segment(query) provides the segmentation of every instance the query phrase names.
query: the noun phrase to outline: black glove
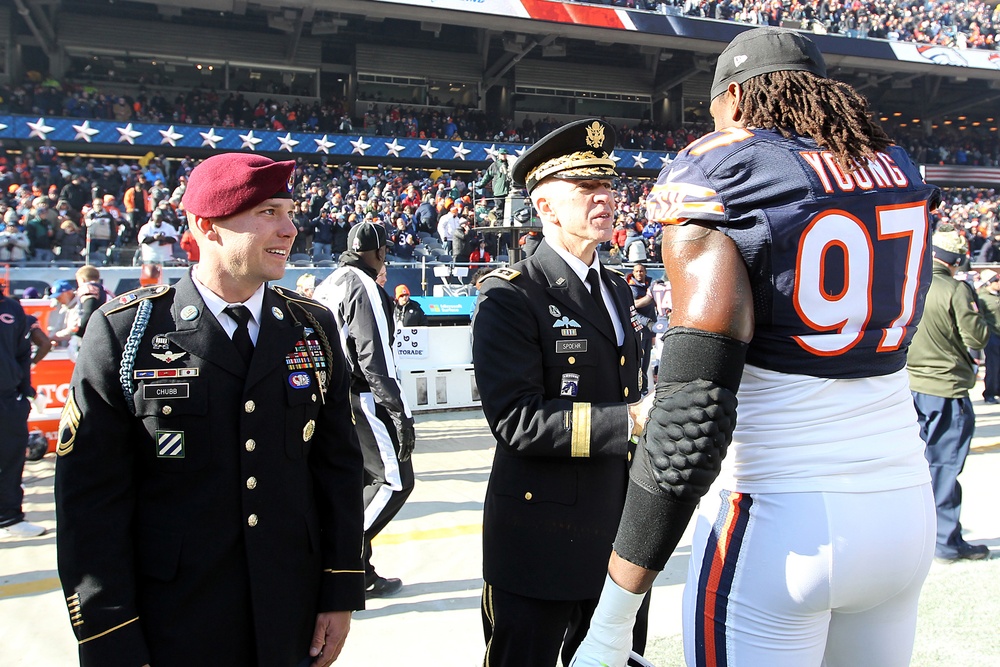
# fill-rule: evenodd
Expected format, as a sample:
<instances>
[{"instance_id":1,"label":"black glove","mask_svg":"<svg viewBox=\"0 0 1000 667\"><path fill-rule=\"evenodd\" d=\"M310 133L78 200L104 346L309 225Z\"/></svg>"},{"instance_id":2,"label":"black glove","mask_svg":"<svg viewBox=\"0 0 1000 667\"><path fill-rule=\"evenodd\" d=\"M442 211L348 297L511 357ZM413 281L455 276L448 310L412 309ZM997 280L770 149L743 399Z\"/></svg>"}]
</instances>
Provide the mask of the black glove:
<instances>
[{"instance_id":1,"label":"black glove","mask_svg":"<svg viewBox=\"0 0 1000 667\"><path fill-rule=\"evenodd\" d=\"M399 461L409 461L415 445L415 433L412 420L408 420L403 422L399 428L398 435L400 448L399 449Z\"/></svg>"}]
</instances>

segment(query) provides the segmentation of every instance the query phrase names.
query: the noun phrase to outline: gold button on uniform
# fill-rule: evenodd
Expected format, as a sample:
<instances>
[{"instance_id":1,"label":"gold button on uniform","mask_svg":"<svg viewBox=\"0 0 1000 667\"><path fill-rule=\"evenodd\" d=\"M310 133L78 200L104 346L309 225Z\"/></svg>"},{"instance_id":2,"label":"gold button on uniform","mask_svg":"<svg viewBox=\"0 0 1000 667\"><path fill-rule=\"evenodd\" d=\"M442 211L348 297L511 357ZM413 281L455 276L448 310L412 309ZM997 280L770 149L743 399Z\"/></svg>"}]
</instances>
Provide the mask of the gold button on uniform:
<instances>
[{"instance_id":1,"label":"gold button on uniform","mask_svg":"<svg viewBox=\"0 0 1000 667\"><path fill-rule=\"evenodd\" d=\"M529 491L524 494L524 498L529 501L533 498L532 493Z\"/></svg>"},{"instance_id":2,"label":"gold button on uniform","mask_svg":"<svg viewBox=\"0 0 1000 667\"><path fill-rule=\"evenodd\" d=\"M571 356L567 359L567 360L570 365L571 365L575 364L576 360L575 357Z\"/></svg>"},{"instance_id":3,"label":"gold button on uniform","mask_svg":"<svg viewBox=\"0 0 1000 667\"><path fill-rule=\"evenodd\" d=\"M170 415L172 412L172 407L168 405L164 405L161 410L162 414L165 415Z\"/></svg>"},{"instance_id":4,"label":"gold button on uniform","mask_svg":"<svg viewBox=\"0 0 1000 667\"><path fill-rule=\"evenodd\" d=\"M251 490L255 489L256 485L257 485L257 481L255 477L252 476L247 479L246 484L247 488Z\"/></svg>"},{"instance_id":5,"label":"gold button on uniform","mask_svg":"<svg viewBox=\"0 0 1000 667\"><path fill-rule=\"evenodd\" d=\"M317 400L317 398L316 394L312 394L311 397L312 402L314 402L314 404Z\"/></svg>"},{"instance_id":6,"label":"gold button on uniform","mask_svg":"<svg viewBox=\"0 0 1000 667\"><path fill-rule=\"evenodd\" d=\"M252 400L248 400L245 404L244 408L246 413L252 413L255 409L255 402Z\"/></svg>"},{"instance_id":7,"label":"gold button on uniform","mask_svg":"<svg viewBox=\"0 0 1000 667\"><path fill-rule=\"evenodd\" d=\"M256 444L254 439L248 439L245 443L245 447L246 451L251 452L255 451Z\"/></svg>"},{"instance_id":8,"label":"gold button on uniform","mask_svg":"<svg viewBox=\"0 0 1000 667\"><path fill-rule=\"evenodd\" d=\"M629 389L630 388L626 387L624 389L624 396L626 399L629 395Z\"/></svg>"},{"instance_id":9,"label":"gold button on uniform","mask_svg":"<svg viewBox=\"0 0 1000 667\"><path fill-rule=\"evenodd\" d=\"M627 459L630 463L632 459L632 452L628 452L627 455Z\"/></svg>"},{"instance_id":10,"label":"gold button on uniform","mask_svg":"<svg viewBox=\"0 0 1000 667\"><path fill-rule=\"evenodd\" d=\"M621 356L620 359L620 365L623 366L624 366L626 362L626 358L623 356Z\"/></svg>"},{"instance_id":11,"label":"gold button on uniform","mask_svg":"<svg viewBox=\"0 0 1000 667\"><path fill-rule=\"evenodd\" d=\"M247 522L250 527L254 527L256 526L258 522L258 518L256 514L250 514L248 517Z\"/></svg>"}]
</instances>

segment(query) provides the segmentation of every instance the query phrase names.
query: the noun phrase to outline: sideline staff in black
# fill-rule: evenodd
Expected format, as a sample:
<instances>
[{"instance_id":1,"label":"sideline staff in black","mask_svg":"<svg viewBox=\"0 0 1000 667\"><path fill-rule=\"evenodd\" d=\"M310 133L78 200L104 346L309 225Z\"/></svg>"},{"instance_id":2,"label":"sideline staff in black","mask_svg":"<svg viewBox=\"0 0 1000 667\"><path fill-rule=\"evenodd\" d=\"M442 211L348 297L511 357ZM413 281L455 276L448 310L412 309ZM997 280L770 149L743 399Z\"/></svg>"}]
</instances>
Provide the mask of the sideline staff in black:
<instances>
[{"instance_id":1,"label":"sideline staff in black","mask_svg":"<svg viewBox=\"0 0 1000 667\"><path fill-rule=\"evenodd\" d=\"M320 304L265 282L281 278L295 234L289 185L294 164L246 154L219 154L204 161L192 173L183 200L201 251L200 263L175 286L149 286L109 301L91 319L61 421L56 476L59 570L83 667L155 667L328 665L338 656L349 629L351 610L364 608L362 553L362 460L351 418L346 367L331 314Z\"/></svg>"},{"instance_id":2,"label":"sideline staff in black","mask_svg":"<svg viewBox=\"0 0 1000 667\"><path fill-rule=\"evenodd\" d=\"M560 653L565 665L582 639L601 590L625 496L630 454L630 433L640 432L644 418L639 401L639 353L632 293L622 277L600 266L596 246L611 238L615 208L611 179L616 175L610 154L616 142L612 126L591 118L564 126L537 143L513 165L514 181L525 184L544 227L544 239L532 257L484 278L473 322L473 356L482 405L497 444L484 510L484 575L483 612L487 666L553 667ZM645 647L645 627L636 630L636 649Z\"/></svg>"},{"instance_id":3,"label":"sideline staff in black","mask_svg":"<svg viewBox=\"0 0 1000 667\"><path fill-rule=\"evenodd\" d=\"M0 517L0 539L16 539L36 537L44 534L47 530L42 526L25 521L22 506L23 499L22 476L29 436L27 421L30 410L30 398L35 396L30 377L31 356L30 323L20 304L14 299L3 295L6 285L0 281L0 426Z\"/></svg>"}]
</instances>

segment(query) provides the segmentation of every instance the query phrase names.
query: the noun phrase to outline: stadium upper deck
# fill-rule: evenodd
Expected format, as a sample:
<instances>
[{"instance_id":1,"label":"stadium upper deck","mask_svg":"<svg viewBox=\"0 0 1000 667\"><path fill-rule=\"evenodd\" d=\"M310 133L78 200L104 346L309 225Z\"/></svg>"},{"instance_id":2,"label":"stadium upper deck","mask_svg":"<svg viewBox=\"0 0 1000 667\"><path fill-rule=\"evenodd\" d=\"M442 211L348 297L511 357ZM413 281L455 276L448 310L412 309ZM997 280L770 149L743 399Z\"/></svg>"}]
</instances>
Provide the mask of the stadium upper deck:
<instances>
[{"instance_id":1,"label":"stadium upper deck","mask_svg":"<svg viewBox=\"0 0 1000 667\"><path fill-rule=\"evenodd\" d=\"M677 127L706 121L714 57L744 24L616 7L534 0L193 0L64 0L58 4L39 0L0 0L0 45L0 82L17 83L25 72L35 71L57 79L150 90L155 86L175 93L197 86L223 93L240 90L290 99L342 99L355 123L382 101L429 107L465 105L520 126L524 118L550 117L558 121L588 115L604 116L622 126L644 120ZM1000 56L997 52L831 35L815 35L836 77L848 81L868 96L877 115L927 131L945 121L996 133L993 108L1000 97ZM414 158L474 160L486 157L456 153L457 143ZM328 153L310 139L291 152ZM270 148L219 144L215 148L280 150L274 137ZM361 162L356 146L343 146ZM110 129L114 145L126 147ZM391 156L379 148L374 157Z\"/></svg>"}]
</instances>

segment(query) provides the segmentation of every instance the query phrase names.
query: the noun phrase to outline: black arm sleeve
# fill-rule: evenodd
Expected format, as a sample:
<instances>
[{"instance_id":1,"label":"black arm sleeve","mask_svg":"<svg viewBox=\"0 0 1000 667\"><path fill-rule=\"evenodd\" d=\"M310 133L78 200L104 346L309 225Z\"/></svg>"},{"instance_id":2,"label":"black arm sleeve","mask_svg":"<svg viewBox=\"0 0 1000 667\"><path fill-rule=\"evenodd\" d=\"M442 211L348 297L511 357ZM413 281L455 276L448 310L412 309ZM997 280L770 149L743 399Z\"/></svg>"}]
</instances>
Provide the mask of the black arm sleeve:
<instances>
[{"instance_id":1,"label":"black arm sleeve","mask_svg":"<svg viewBox=\"0 0 1000 667\"><path fill-rule=\"evenodd\" d=\"M643 442L631 467L625 506L614 546L616 552L627 561L652 570L661 570L682 536L698 502L717 477L736 423L736 396L745 362L747 345L729 337L693 329L673 328L665 335L655 402L643 433Z\"/></svg>"}]
</instances>

